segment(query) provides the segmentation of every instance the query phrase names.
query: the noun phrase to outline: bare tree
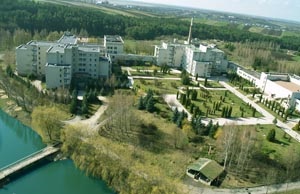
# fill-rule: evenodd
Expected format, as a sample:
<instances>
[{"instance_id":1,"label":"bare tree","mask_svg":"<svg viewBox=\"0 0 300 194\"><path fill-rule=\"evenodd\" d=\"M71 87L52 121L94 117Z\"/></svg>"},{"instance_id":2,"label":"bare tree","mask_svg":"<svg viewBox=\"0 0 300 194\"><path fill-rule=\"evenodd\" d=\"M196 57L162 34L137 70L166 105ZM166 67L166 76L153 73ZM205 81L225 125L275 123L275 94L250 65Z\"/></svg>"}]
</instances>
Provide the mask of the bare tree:
<instances>
[{"instance_id":1,"label":"bare tree","mask_svg":"<svg viewBox=\"0 0 300 194\"><path fill-rule=\"evenodd\" d=\"M218 139L218 146L224 163L223 165L224 169L233 169L237 173L243 172L248 166L249 161L251 160L253 149L255 147L256 139L255 134L254 127L244 127L233 125L224 125L222 135Z\"/></svg>"},{"instance_id":2,"label":"bare tree","mask_svg":"<svg viewBox=\"0 0 300 194\"><path fill-rule=\"evenodd\" d=\"M295 169L299 168L300 158L300 153L299 149L296 148L296 145L293 144L291 148L285 150L284 154L283 155L283 162L285 167L286 173L286 192L287 192L289 184L289 182L293 180L294 176L299 172Z\"/></svg>"}]
</instances>

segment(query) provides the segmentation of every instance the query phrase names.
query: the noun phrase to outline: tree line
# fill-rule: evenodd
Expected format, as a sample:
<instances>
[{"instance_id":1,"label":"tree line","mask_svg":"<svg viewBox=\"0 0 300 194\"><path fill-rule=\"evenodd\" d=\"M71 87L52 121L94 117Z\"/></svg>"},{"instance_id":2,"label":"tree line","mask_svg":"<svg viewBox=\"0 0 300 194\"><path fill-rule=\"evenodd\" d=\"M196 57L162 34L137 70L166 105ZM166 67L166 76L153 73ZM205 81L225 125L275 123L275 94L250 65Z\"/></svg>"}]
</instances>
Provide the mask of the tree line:
<instances>
[{"instance_id":1,"label":"tree line","mask_svg":"<svg viewBox=\"0 0 300 194\"><path fill-rule=\"evenodd\" d=\"M172 36L174 35L187 36L189 28L189 23L183 20L176 18L161 18L142 16L144 17L133 17L108 14L95 9L71 6L67 6L23 0L10 1L8 0L0 0L1 5L0 10L0 28L7 32L13 33L17 29L22 29L32 34L43 31L54 32L66 31L73 29L78 32L85 30L92 36L102 36L106 34L116 34L139 40L151 40L161 36L169 35ZM223 26L214 26L196 23L193 29L193 34L195 38L206 39L216 39L234 42L257 41L272 42L281 46L281 48L296 50L300 50L300 37L286 36L281 38L265 36L257 33L253 33L246 30L239 29L235 26L231 25Z\"/></svg>"}]
</instances>

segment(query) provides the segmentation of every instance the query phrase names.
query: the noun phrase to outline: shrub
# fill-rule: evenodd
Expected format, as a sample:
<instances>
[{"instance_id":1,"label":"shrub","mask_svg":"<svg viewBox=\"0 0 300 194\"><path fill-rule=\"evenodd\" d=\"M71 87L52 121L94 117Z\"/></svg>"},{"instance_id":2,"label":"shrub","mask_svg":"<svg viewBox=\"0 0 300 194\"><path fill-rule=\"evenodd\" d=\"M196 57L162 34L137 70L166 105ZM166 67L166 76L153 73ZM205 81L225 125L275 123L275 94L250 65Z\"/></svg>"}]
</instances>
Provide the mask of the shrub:
<instances>
[{"instance_id":1,"label":"shrub","mask_svg":"<svg viewBox=\"0 0 300 194\"><path fill-rule=\"evenodd\" d=\"M267 136L267 140L271 142L274 142L276 138L276 133L275 129L271 129L268 134Z\"/></svg>"}]
</instances>

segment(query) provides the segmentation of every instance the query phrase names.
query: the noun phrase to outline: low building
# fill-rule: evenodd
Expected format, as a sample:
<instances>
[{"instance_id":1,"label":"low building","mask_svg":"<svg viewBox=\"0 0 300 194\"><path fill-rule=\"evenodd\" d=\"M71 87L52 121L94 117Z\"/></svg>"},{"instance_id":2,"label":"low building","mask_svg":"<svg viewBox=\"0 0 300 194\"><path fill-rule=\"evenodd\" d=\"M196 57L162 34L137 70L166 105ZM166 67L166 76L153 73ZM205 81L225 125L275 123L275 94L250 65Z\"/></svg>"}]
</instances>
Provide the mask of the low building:
<instances>
[{"instance_id":1,"label":"low building","mask_svg":"<svg viewBox=\"0 0 300 194\"><path fill-rule=\"evenodd\" d=\"M292 75L285 73L274 73L266 72L258 73L254 71L248 70L241 67L237 67L237 74L243 78L250 81L254 83L256 87L260 89L260 91L266 95L270 98L279 99L285 99L283 106L289 107L296 110L300 112L300 77L296 75Z\"/></svg>"},{"instance_id":2,"label":"low building","mask_svg":"<svg viewBox=\"0 0 300 194\"><path fill-rule=\"evenodd\" d=\"M216 161L205 158L199 158L198 160L188 166L186 172L187 175L195 180L207 185L216 185L216 184L221 178L222 175L224 171L223 167L219 165Z\"/></svg>"},{"instance_id":3,"label":"low building","mask_svg":"<svg viewBox=\"0 0 300 194\"><path fill-rule=\"evenodd\" d=\"M260 87L261 83L260 77L261 79L261 74L257 72L246 69L242 67L237 67L236 70L237 75L238 75L243 78L249 81L255 85L256 87Z\"/></svg>"}]
</instances>

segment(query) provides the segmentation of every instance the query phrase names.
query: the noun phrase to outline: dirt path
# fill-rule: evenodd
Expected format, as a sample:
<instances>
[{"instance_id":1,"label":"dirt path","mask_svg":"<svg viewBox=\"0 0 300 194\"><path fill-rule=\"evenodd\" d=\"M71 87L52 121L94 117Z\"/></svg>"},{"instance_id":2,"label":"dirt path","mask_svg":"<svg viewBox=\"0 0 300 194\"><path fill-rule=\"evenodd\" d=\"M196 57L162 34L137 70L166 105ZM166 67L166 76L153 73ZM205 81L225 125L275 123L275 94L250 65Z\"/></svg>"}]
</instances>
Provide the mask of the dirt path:
<instances>
[{"instance_id":1,"label":"dirt path","mask_svg":"<svg viewBox=\"0 0 300 194\"><path fill-rule=\"evenodd\" d=\"M103 103L94 115L87 119L83 119L82 117L78 116L71 120L65 121L65 123L71 125L76 126L80 126L84 127L84 131L85 129L88 133L89 134L95 133L96 132L98 127L100 124L98 121L98 120L103 114L108 107L108 100L104 97L97 96L99 97L97 98L103 102Z\"/></svg>"}]
</instances>

